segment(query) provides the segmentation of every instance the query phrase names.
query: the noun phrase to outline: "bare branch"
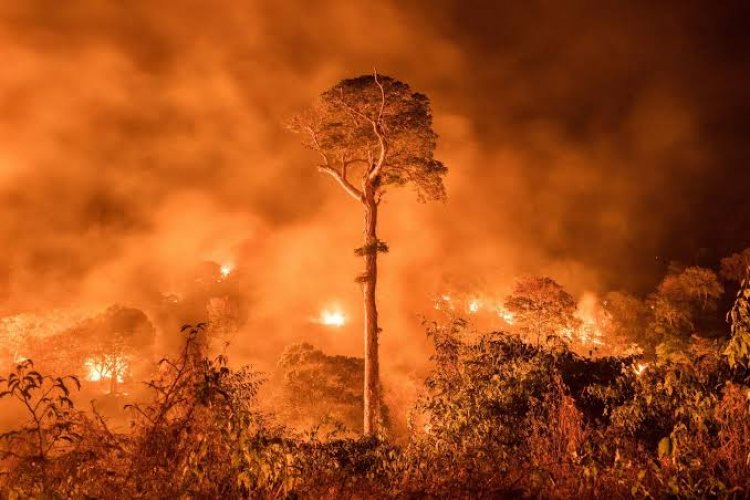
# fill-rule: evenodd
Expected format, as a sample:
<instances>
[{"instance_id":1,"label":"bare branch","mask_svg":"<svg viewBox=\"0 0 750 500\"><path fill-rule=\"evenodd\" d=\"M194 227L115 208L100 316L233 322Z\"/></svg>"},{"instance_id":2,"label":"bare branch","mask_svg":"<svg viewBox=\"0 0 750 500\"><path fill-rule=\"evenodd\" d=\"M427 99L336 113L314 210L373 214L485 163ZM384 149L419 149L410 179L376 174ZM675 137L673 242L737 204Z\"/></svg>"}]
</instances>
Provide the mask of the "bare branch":
<instances>
[{"instance_id":1,"label":"bare branch","mask_svg":"<svg viewBox=\"0 0 750 500\"><path fill-rule=\"evenodd\" d=\"M386 100L385 95L385 91L383 86L378 79L378 76L376 68L374 68L374 81L378 86L380 90L381 94L381 104L378 115L377 122L379 125L381 122L385 107Z\"/></svg>"},{"instance_id":2,"label":"bare branch","mask_svg":"<svg viewBox=\"0 0 750 500\"><path fill-rule=\"evenodd\" d=\"M379 205L385 193L385 189L382 188L378 189L375 195L375 201L376 205Z\"/></svg>"},{"instance_id":3,"label":"bare branch","mask_svg":"<svg viewBox=\"0 0 750 500\"><path fill-rule=\"evenodd\" d=\"M380 151L378 161L368 176L370 180L374 180L380 173L384 165L387 151L387 145L383 131L382 123L382 119L385 107L386 100L385 91L383 86L378 79L377 71L374 69L374 80L381 92L381 103L377 120L373 124L373 129L378 139Z\"/></svg>"},{"instance_id":4,"label":"bare branch","mask_svg":"<svg viewBox=\"0 0 750 500\"><path fill-rule=\"evenodd\" d=\"M355 187L346 179L342 176L340 172L328 165L319 165L318 167L319 171L323 172L329 175L335 179L347 193L351 196L356 200L362 202L363 196L361 192Z\"/></svg>"},{"instance_id":5,"label":"bare branch","mask_svg":"<svg viewBox=\"0 0 750 500\"><path fill-rule=\"evenodd\" d=\"M351 106L345 101L343 93L343 89L339 88L339 100L341 104L345 107L352 117L357 116L366 121L370 123L374 126L375 122L369 117L365 114Z\"/></svg>"},{"instance_id":6,"label":"bare branch","mask_svg":"<svg viewBox=\"0 0 750 500\"><path fill-rule=\"evenodd\" d=\"M372 162L362 158L354 158L345 161L345 165L347 166L356 164L361 163L367 166L371 165Z\"/></svg>"},{"instance_id":7,"label":"bare branch","mask_svg":"<svg viewBox=\"0 0 750 500\"><path fill-rule=\"evenodd\" d=\"M379 129L379 127L374 126L375 133L378 139L380 153L377 162L371 170L369 176L369 180L374 180L380 173L384 165L387 152L387 144L384 136Z\"/></svg>"},{"instance_id":8,"label":"bare branch","mask_svg":"<svg viewBox=\"0 0 750 500\"><path fill-rule=\"evenodd\" d=\"M330 165L328 157L318 141L317 136L312 127L306 125L306 129L310 135L313 142L314 148L321 156L323 160L326 165Z\"/></svg>"},{"instance_id":9,"label":"bare branch","mask_svg":"<svg viewBox=\"0 0 750 500\"><path fill-rule=\"evenodd\" d=\"M377 138L379 147L379 155L377 163L373 166L371 163L369 173L366 173L365 178L368 182L374 180L380 173L384 165L387 152L387 145L380 121L385 107L385 91L383 86L377 79L377 74L375 80L381 91L381 105L377 120L374 120L362 112L347 103L344 98L343 93L343 89L339 89L339 103L343 105L353 118L356 116L368 122L372 127L373 131Z\"/></svg>"}]
</instances>

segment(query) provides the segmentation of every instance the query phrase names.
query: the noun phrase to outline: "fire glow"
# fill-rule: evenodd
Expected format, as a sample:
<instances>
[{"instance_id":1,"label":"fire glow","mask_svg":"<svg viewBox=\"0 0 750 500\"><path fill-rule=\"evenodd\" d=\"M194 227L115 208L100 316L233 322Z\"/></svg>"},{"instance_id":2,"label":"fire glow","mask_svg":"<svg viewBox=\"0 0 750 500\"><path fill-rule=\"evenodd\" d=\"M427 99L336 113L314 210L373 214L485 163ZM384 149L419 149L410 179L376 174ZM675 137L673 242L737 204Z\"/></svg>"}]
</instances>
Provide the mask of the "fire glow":
<instances>
[{"instance_id":1,"label":"fire glow","mask_svg":"<svg viewBox=\"0 0 750 500\"><path fill-rule=\"evenodd\" d=\"M321 313L318 322L323 325L338 328L343 327L346 323L346 318L345 314L341 311L337 309L324 309Z\"/></svg>"},{"instance_id":2,"label":"fire glow","mask_svg":"<svg viewBox=\"0 0 750 500\"><path fill-rule=\"evenodd\" d=\"M497 309L497 314L503 321L509 325L513 325L514 323L515 317L513 313L502 306L497 306L496 311Z\"/></svg>"},{"instance_id":3,"label":"fire glow","mask_svg":"<svg viewBox=\"0 0 750 500\"><path fill-rule=\"evenodd\" d=\"M120 383L124 382L124 378L128 367L127 361L123 359L105 355L103 359L97 360L93 358L89 358L84 361L84 365L88 371L86 379L93 382L105 380L111 380L113 372L116 373L116 381Z\"/></svg>"},{"instance_id":4,"label":"fire glow","mask_svg":"<svg viewBox=\"0 0 750 500\"><path fill-rule=\"evenodd\" d=\"M222 278L226 278L231 274L233 270L233 266L228 263L224 263L226 264L222 264L219 271Z\"/></svg>"},{"instance_id":5,"label":"fire glow","mask_svg":"<svg viewBox=\"0 0 750 500\"><path fill-rule=\"evenodd\" d=\"M481 309L482 305L481 301L478 299L472 299L468 302L467 307L470 314L474 314L476 313Z\"/></svg>"}]
</instances>

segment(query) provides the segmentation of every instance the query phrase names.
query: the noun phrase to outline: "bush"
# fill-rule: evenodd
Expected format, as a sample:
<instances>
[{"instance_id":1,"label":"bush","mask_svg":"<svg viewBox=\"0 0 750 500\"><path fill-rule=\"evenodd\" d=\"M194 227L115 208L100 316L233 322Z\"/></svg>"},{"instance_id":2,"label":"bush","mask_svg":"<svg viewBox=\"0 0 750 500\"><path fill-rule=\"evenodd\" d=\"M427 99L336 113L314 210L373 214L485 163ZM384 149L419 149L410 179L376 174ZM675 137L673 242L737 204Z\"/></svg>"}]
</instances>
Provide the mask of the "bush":
<instances>
[{"instance_id":1,"label":"bush","mask_svg":"<svg viewBox=\"0 0 750 500\"><path fill-rule=\"evenodd\" d=\"M29 424L6 435L0 483L3 493L24 496L143 498L163 497L280 498L460 497L465 498L534 496L549 497L740 497L750 495L750 412L746 370L741 366L731 366L717 344L694 339L683 357L647 364L635 357L586 359L571 352L564 345L534 346L504 332L473 334L461 320L431 326L429 332L435 344L434 368L410 417L410 438L403 448L379 438L344 439L334 433L322 438L317 429L301 434L282 427L257 409L256 398L262 377L250 369L230 370L224 357L206 359L196 339L203 326L185 328L184 347L178 359L161 361L159 376L148 383L153 395L149 401L131 406L131 430L125 434L112 431L97 412L87 415L75 410L68 396L71 384L77 388L77 379L46 377L25 361L5 380L3 397L12 397L29 412Z\"/></svg>"}]
</instances>

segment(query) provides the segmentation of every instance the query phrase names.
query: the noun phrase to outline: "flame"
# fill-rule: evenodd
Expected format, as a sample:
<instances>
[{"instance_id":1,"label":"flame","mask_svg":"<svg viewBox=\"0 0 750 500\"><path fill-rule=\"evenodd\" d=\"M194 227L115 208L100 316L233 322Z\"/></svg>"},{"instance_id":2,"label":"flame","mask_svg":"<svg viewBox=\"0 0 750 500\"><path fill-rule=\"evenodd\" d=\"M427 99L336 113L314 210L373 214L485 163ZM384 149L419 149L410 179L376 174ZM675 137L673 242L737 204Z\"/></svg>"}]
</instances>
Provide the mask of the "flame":
<instances>
[{"instance_id":1,"label":"flame","mask_svg":"<svg viewBox=\"0 0 750 500\"><path fill-rule=\"evenodd\" d=\"M646 363L639 363L632 367L634 371L637 376L643 375L642 374L648 366L648 364Z\"/></svg>"},{"instance_id":2,"label":"flame","mask_svg":"<svg viewBox=\"0 0 750 500\"><path fill-rule=\"evenodd\" d=\"M567 341L572 342L574 335L575 332L573 328L563 328L559 331L559 335L560 335L566 339Z\"/></svg>"},{"instance_id":3,"label":"flame","mask_svg":"<svg viewBox=\"0 0 750 500\"><path fill-rule=\"evenodd\" d=\"M338 327L342 327L346 322L346 317L343 312L337 309L330 310L322 310L319 319L320 323L327 326Z\"/></svg>"},{"instance_id":4,"label":"flame","mask_svg":"<svg viewBox=\"0 0 750 500\"><path fill-rule=\"evenodd\" d=\"M606 319L599 303L599 300L595 294L591 292L585 292L581 297L577 306L576 315L581 322L577 332L577 340L585 345L604 345L604 333L603 329L606 323Z\"/></svg>"},{"instance_id":5,"label":"flame","mask_svg":"<svg viewBox=\"0 0 750 500\"><path fill-rule=\"evenodd\" d=\"M227 277L232 273L233 269L233 265L229 263L225 263L220 266L220 273L222 278L226 278Z\"/></svg>"},{"instance_id":6,"label":"flame","mask_svg":"<svg viewBox=\"0 0 750 500\"><path fill-rule=\"evenodd\" d=\"M88 370L86 379L93 382L99 381L112 378L112 371L116 372L117 382L121 383L124 382L124 377L128 367L128 363L125 359L107 355L100 359L88 358L84 361L84 365Z\"/></svg>"},{"instance_id":7,"label":"flame","mask_svg":"<svg viewBox=\"0 0 750 500\"><path fill-rule=\"evenodd\" d=\"M509 325L514 325L515 317L513 313L501 305L496 306L497 315L504 321Z\"/></svg>"},{"instance_id":8,"label":"flame","mask_svg":"<svg viewBox=\"0 0 750 500\"><path fill-rule=\"evenodd\" d=\"M474 314L478 312L480 310L481 306L481 301L478 299L472 299L468 302L467 307L470 314Z\"/></svg>"},{"instance_id":9,"label":"flame","mask_svg":"<svg viewBox=\"0 0 750 500\"><path fill-rule=\"evenodd\" d=\"M441 294L436 300L434 305L434 309L440 311L453 311L452 297L448 294Z\"/></svg>"}]
</instances>

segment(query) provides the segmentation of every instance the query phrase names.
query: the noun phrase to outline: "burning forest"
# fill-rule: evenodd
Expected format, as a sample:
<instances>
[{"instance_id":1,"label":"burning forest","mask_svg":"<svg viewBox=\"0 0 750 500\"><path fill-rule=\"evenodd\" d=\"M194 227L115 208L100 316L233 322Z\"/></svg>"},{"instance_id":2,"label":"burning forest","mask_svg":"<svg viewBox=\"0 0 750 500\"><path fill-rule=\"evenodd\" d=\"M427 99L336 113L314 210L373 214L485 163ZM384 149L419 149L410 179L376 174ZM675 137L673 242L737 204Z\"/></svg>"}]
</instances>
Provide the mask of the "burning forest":
<instances>
[{"instance_id":1,"label":"burning forest","mask_svg":"<svg viewBox=\"0 0 750 500\"><path fill-rule=\"evenodd\" d=\"M748 7L741 3L626 4L523 2L287 2L223 0L200 2L29 1L0 4L0 243L0 498L742 498L750 496L750 224L745 113L750 105Z\"/></svg>"}]
</instances>

